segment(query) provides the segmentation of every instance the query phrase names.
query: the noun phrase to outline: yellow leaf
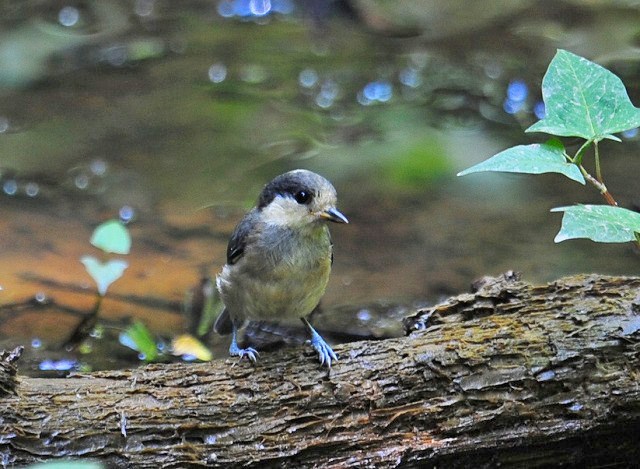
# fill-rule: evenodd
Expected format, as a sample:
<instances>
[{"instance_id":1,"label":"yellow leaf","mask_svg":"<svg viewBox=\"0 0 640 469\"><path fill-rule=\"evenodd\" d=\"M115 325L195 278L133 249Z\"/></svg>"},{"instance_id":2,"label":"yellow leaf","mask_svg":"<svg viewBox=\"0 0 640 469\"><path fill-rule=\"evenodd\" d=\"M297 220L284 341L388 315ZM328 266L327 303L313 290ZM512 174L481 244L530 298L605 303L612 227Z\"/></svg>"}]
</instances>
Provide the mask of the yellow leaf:
<instances>
[{"instance_id":1,"label":"yellow leaf","mask_svg":"<svg viewBox=\"0 0 640 469\"><path fill-rule=\"evenodd\" d=\"M212 358L212 352L196 338L189 334L184 334L174 338L172 342L172 353L179 356L190 355L202 361L210 361Z\"/></svg>"}]
</instances>

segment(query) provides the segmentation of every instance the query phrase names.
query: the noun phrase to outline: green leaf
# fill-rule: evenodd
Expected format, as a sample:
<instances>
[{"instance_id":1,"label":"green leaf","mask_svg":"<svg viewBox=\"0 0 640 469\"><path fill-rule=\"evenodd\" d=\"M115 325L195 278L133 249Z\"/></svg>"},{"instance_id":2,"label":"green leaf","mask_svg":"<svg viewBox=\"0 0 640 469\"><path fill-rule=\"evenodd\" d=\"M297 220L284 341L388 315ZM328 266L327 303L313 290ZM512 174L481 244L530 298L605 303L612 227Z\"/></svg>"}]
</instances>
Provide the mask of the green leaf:
<instances>
[{"instance_id":1,"label":"green leaf","mask_svg":"<svg viewBox=\"0 0 640 469\"><path fill-rule=\"evenodd\" d=\"M159 355L157 345L153 336L147 327L140 321L136 321L124 331L120 334L119 339L120 343L143 354L145 361L153 361L158 358Z\"/></svg>"},{"instance_id":2,"label":"green leaf","mask_svg":"<svg viewBox=\"0 0 640 469\"><path fill-rule=\"evenodd\" d=\"M585 184L584 178L577 165L567 162L564 155L564 149L561 143L555 140L551 140L544 144L521 145L510 148L499 153L490 158L459 173L458 177L471 173L491 171L536 174L552 172L562 174L575 181Z\"/></svg>"},{"instance_id":3,"label":"green leaf","mask_svg":"<svg viewBox=\"0 0 640 469\"><path fill-rule=\"evenodd\" d=\"M90 241L92 245L108 253L123 254L128 254L130 251L131 243L131 239L127 229L119 220L110 220L98 226L94 231Z\"/></svg>"},{"instance_id":4,"label":"green leaf","mask_svg":"<svg viewBox=\"0 0 640 469\"><path fill-rule=\"evenodd\" d=\"M596 141L611 137L612 133L620 132L640 126L640 109L633 106L622 81L610 71L588 60L564 50L559 49L549 66L542 83L542 92L545 105L546 117L528 128L527 132L543 132L560 136L574 136Z\"/></svg>"},{"instance_id":5,"label":"green leaf","mask_svg":"<svg viewBox=\"0 0 640 469\"><path fill-rule=\"evenodd\" d=\"M103 264L97 259L91 256L84 256L80 259L87 271L96 283L100 295L103 296L105 295L109 286L116 280L121 277L124 271L129 266L126 261L118 259L112 259Z\"/></svg>"},{"instance_id":6,"label":"green leaf","mask_svg":"<svg viewBox=\"0 0 640 469\"><path fill-rule=\"evenodd\" d=\"M564 212L561 229L554 239L555 242L560 242L568 239L585 238L598 242L608 242L613 243L634 241L636 238L635 233L640 233L640 213L623 208L605 205L579 205L555 208L551 212Z\"/></svg>"}]
</instances>

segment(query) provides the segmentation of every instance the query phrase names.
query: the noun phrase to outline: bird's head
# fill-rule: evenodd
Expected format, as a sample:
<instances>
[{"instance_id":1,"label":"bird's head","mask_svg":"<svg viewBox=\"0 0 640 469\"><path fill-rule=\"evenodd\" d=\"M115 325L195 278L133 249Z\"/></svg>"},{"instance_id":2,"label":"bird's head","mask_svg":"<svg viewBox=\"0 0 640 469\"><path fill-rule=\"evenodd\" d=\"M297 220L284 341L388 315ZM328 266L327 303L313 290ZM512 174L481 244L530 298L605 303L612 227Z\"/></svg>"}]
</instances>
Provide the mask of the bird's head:
<instances>
[{"instance_id":1,"label":"bird's head","mask_svg":"<svg viewBox=\"0 0 640 469\"><path fill-rule=\"evenodd\" d=\"M290 227L300 227L313 224L325 220L340 223L348 223L347 218L336 208L337 198L336 191L332 184L325 178L311 171L298 169L288 172L278 176L265 186L258 201L258 209L262 214L263 220L267 223Z\"/></svg>"}]
</instances>

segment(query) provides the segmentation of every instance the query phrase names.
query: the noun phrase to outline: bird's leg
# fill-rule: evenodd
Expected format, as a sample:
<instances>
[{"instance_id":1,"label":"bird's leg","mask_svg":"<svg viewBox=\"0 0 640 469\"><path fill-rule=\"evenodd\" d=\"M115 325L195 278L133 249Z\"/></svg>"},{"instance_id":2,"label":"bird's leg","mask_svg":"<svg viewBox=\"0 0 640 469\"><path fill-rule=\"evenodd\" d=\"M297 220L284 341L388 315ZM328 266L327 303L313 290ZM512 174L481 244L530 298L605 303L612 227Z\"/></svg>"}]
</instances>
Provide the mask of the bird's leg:
<instances>
[{"instance_id":1,"label":"bird's leg","mask_svg":"<svg viewBox=\"0 0 640 469\"><path fill-rule=\"evenodd\" d=\"M235 324L233 324L231 344L230 345L229 352L231 356L239 356L241 360L245 356L250 360L255 363L259 354L254 348L250 347L244 349L239 347L237 343L237 328Z\"/></svg>"},{"instance_id":2,"label":"bird's leg","mask_svg":"<svg viewBox=\"0 0 640 469\"><path fill-rule=\"evenodd\" d=\"M318 352L321 365L325 365L325 363L329 369L331 366L332 360L337 361L338 357L337 356L332 349L311 325L306 318L300 318L305 325L311 336L310 342L313 348Z\"/></svg>"}]
</instances>

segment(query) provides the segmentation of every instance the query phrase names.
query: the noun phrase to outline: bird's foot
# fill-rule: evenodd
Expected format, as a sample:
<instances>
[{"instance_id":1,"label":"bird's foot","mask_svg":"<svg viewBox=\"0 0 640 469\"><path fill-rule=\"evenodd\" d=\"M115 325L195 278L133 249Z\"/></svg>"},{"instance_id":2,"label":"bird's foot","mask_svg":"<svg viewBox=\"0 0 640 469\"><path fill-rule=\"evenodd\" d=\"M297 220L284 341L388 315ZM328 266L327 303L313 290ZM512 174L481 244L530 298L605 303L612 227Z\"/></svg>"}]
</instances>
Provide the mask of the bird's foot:
<instances>
[{"instance_id":1,"label":"bird's foot","mask_svg":"<svg viewBox=\"0 0 640 469\"><path fill-rule=\"evenodd\" d=\"M236 343L232 343L229 349L229 354L232 356L238 356L241 360L246 356L251 362L255 363L259 355L258 351L252 347L240 348Z\"/></svg>"},{"instance_id":2,"label":"bird's foot","mask_svg":"<svg viewBox=\"0 0 640 469\"><path fill-rule=\"evenodd\" d=\"M252 347L242 348L239 347L237 341L237 330L234 324L233 328L232 333L231 345L230 343L229 354L232 356L239 356L241 361L245 356L253 363L255 363L259 354L257 350Z\"/></svg>"},{"instance_id":3,"label":"bird's foot","mask_svg":"<svg viewBox=\"0 0 640 469\"><path fill-rule=\"evenodd\" d=\"M326 364L327 368L331 368L332 360L337 362L338 358L332 349L316 331L312 329L311 332L311 338L309 342L314 349L318 353L321 366Z\"/></svg>"}]
</instances>

